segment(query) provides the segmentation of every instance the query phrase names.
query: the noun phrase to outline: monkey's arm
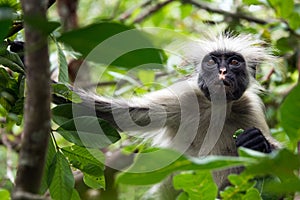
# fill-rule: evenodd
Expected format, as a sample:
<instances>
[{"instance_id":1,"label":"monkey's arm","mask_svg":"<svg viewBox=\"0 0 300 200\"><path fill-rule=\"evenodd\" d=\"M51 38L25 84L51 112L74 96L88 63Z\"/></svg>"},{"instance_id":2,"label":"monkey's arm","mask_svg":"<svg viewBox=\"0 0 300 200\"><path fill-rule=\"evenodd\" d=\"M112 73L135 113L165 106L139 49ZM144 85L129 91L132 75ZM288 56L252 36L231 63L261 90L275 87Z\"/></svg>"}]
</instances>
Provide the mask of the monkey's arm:
<instances>
[{"instance_id":1,"label":"monkey's arm","mask_svg":"<svg viewBox=\"0 0 300 200\"><path fill-rule=\"evenodd\" d=\"M251 128L246 130L237 137L236 142L236 146L239 147L243 147L258 151L265 153L270 153L274 148L270 143L264 136L261 131L257 128Z\"/></svg>"}]
</instances>

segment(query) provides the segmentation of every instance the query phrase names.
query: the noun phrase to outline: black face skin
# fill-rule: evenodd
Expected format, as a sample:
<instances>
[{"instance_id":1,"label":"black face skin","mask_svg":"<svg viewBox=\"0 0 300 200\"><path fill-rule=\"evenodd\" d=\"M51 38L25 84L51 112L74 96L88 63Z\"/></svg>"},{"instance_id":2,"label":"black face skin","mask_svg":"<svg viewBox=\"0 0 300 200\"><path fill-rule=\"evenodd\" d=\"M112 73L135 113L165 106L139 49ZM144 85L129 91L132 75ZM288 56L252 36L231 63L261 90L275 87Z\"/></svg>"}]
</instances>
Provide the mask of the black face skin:
<instances>
[{"instance_id":1,"label":"black face skin","mask_svg":"<svg viewBox=\"0 0 300 200\"><path fill-rule=\"evenodd\" d=\"M199 88L200 88L208 99L211 100L211 95L215 95L216 98L220 92L220 89L225 90L226 96L226 101L231 101L239 99L243 94L247 88L249 83L249 79L246 67L246 63L244 59L240 54L233 52L225 52L220 51L216 52L213 52L204 57L201 66L202 70L202 74L199 76L198 81Z\"/></svg>"}]
</instances>

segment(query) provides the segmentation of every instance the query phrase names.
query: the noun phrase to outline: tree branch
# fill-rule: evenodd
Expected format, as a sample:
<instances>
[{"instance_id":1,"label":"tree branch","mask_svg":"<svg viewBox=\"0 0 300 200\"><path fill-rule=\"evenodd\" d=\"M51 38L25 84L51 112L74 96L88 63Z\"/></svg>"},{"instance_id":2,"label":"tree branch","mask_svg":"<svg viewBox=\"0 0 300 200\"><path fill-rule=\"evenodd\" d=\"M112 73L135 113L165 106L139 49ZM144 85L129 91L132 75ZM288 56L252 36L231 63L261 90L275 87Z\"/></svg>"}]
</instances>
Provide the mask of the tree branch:
<instances>
[{"instance_id":1,"label":"tree branch","mask_svg":"<svg viewBox=\"0 0 300 200\"><path fill-rule=\"evenodd\" d=\"M130 17L136 8L143 8L151 4L152 0L148 0L144 2L140 5L138 5L127 10L119 16L119 20L122 21L124 21Z\"/></svg>"},{"instance_id":2,"label":"tree branch","mask_svg":"<svg viewBox=\"0 0 300 200\"><path fill-rule=\"evenodd\" d=\"M159 3L155 5L145 12L140 15L135 19L133 23L139 23L147 18L152 14L156 12L165 6L174 1L175 0L166 0L166 1Z\"/></svg>"},{"instance_id":3,"label":"tree branch","mask_svg":"<svg viewBox=\"0 0 300 200\"><path fill-rule=\"evenodd\" d=\"M247 21L252 22L263 25L268 24L269 22L264 20L253 17L246 15L245 15L241 13L233 13L229 12L219 9L212 8L206 5L200 3L193 0L181 0L183 4L191 4L198 8L206 10L210 12L217 13L222 15L227 16L234 18L243 19Z\"/></svg>"},{"instance_id":4,"label":"tree branch","mask_svg":"<svg viewBox=\"0 0 300 200\"><path fill-rule=\"evenodd\" d=\"M24 28L23 23L22 21L15 21L17 22L13 22L13 24L7 36L8 37L10 37L22 30ZM47 3L47 8L49 8L57 1L55 0L49 0L48 5Z\"/></svg>"},{"instance_id":5,"label":"tree branch","mask_svg":"<svg viewBox=\"0 0 300 200\"><path fill-rule=\"evenodd\" d=\"M19 195L22 194L38 194L42 178L50 130L50 104L51 100L50 85L50 68L48 51L47 36L43 34L38 30L30 26L25 23L25 63L27 67L26 79L27 87L27 91L24 109L24 133L20 152L18 169L17 173L15 190L13 195L13 199L29 199L30 197ZM46 19L46 10L47 6L43 0L39 1L33 0L21 0L21 3L24 16L36 17Z\"/></svg>"}]
</instances>

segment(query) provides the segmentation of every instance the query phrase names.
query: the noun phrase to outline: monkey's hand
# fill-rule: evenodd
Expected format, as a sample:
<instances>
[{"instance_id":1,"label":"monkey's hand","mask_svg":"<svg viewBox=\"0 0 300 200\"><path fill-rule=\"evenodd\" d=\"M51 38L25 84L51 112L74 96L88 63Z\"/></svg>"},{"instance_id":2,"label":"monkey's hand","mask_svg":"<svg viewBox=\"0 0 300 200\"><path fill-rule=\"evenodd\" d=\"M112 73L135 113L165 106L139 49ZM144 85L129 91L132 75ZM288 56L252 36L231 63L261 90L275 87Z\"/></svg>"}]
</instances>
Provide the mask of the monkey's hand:
<instances>
[{"instance_id":1,"label":"monkey's hand","mask_svg":"<svg viewBox=\"0 0 300 200\"><path fill-rule=\"evenodd\" d=\"M258 128L252 128L245 130L245 131L237 136L236 142L236 146L239 147L243 147L258 151L265 153L270 153L272 150L270 143L267 140L262 133Z\"/></svg>"}]
</instances>

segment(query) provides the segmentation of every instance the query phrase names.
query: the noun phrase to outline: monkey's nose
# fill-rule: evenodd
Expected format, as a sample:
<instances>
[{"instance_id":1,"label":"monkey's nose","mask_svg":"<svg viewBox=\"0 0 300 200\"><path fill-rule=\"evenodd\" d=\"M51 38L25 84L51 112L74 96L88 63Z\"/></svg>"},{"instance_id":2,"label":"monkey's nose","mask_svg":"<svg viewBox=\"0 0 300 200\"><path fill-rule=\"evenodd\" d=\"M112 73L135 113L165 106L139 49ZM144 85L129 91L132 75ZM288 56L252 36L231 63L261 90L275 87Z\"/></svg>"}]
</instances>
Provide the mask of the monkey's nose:
<instances>
[{"instance_id":1,"label":"monkey's nose","mask_svg":"<svg viewBox=\"0 0 300 200\"><path fill-rule=\"evenodd\" d=\"M223 67L219 69L219 73L222 74L226 74L227 72L226 68L224 67Z\"/></svg>"},{"instance_id":2,"label":"monkey's nose","mask_svg":"<svg viewBox=\"0 0 300 200\"><path fill-rule=\"evenodd\" d=\"M227 72L226 68L220 68L219 71L219 80L225 80L225 77Z\"/></svg>"}]
</instances>

